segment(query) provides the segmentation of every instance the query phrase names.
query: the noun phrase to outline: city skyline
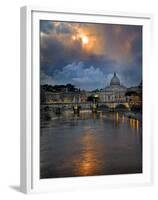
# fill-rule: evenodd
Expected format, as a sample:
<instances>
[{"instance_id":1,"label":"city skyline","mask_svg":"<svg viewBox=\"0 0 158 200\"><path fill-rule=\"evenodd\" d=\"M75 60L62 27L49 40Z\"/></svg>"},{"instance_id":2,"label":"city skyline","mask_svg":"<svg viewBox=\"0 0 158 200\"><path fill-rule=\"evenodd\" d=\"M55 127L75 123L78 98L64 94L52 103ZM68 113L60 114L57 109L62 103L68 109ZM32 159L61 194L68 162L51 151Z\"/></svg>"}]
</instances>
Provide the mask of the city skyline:
<instances>
[{"instance_id":1,"label":"city skyline","mask_svg":"<svg viewBox=\"0 0 158 200\"><path fill-rule=\"evenodd\" d=\"M142 26L128 25L102 24L63 22L56 22L45 20L40 21L40 54L41 84L60 85L65 85L70 83L83 90L92 90L104 88L109 84L114 72L116 72L122 84L127 87L139 85L142 79Z\"/></svg>"},{"instance_id":2,"label":"city skyline","mask_svg":"<svg viewBox=\"0 0 158 200\"><path fill-rule=\"evenodd\" d=\"M109 79L106 81L105 79L105 83L104 87L100 88L94 88L91 90L82 89L78 87L77 87L69 82L62 84L53 84L45 83L40 85L42 86L46 85L54 87L55 86L65 86L66 88L67 85L71 85L75 87L75 88L80 90L81 89L83 91L91 91L100 90L104 90L106 87L110 86L111 78L112 80L113 75L115 72L112 74L110 74ZM138 84L132 85L128 85L130 86L126 87L127 86L121 83L123 82L119 83L127 88L136 87L137 87L142 84L142 80L140 80ZM115 74L119 77L117 73Z\"/></svg>"}]
</instances>

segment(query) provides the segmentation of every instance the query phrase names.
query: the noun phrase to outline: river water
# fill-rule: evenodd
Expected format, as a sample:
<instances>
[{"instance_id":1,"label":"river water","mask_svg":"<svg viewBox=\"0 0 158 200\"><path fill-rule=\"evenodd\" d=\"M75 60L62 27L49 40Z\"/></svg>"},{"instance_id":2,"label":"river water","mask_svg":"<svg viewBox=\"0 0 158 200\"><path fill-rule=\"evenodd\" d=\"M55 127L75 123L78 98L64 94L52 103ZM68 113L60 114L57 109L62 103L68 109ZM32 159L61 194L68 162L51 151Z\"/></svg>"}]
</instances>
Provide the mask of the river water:
<instances>
[{"instance_id":1,"label":"river water","mask_svg":"<svg viewBox=\"0 0 158 200\"><path fill-rule=\"evenodd\" d=\"M40 177L43 178L71 177L78 176L107 175L118 174L142 173L142 126L140 121L126 118L123 114L115 113L103 113L101 112L96 114L92 113L80 113L80 115L75 115L72 113L67 113L57 116L51 116L48 110L41 119L40 144Z\"/></svg>"}]
</instances>

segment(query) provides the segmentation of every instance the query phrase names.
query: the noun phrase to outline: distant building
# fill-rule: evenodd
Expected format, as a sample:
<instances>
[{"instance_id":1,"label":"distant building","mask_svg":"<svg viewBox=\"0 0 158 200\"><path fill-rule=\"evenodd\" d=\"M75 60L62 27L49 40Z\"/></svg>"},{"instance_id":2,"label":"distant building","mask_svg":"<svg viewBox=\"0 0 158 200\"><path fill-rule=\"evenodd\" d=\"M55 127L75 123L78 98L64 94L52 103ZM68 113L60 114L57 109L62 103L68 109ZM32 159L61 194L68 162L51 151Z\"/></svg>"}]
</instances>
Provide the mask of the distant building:
<instances>
[{"instance_id":1,"label":"distant building","mask_svg":"<svg viewBox=\"0 0 158 200\"><path fill-rule=\"evenodd\" d=\"M133 93L132 92L138 93L136 94L140 96L142 95L142 80L138 86L134 86L127 89L127 92L131 93L129 92Z\"/></svg>"},{"instance_id":2,"label":"distant building","mask_svg":"<svg viewBox=\"0 0 158 200\"><path fill-rule=\"evenodd\" d=\"M131 87L127 89L126 96L128 100L128 101L132 108L132 105L136 106L140 106L138 107L142 106L142 80L141 83L137 86Z\"/></svg>"},{"instance_id":3,"label":"distant building","mask_svg":"<svg viewBox=\"0 0 158 200\"><path fill-rule=\"evenodd\" d=\"M115 72L111 80L110 85L105 88L104 93L104 101L109 102L119 102L126 101L126 96L125 96L127 89L125 86L121 85L120 81Z\"/></svg>"}]
</instances>

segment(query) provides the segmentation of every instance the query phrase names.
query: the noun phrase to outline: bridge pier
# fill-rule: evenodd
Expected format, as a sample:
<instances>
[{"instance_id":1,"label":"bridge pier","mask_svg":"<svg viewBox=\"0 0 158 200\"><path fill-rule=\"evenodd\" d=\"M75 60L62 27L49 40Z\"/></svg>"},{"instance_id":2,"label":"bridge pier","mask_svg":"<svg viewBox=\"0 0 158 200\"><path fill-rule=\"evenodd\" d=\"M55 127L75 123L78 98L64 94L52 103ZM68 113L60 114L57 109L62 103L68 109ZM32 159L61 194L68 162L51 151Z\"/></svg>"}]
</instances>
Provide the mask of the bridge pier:
<instances>
[{"instance_id":1,"label":"bridge pier","mask_svg":"<svg viewBox=\"0 0 158 200\"><path fill-rule=\"evenodd\" d=\"M91 110L92 108L92 113L97 113L97 109L98 107L96 103L93 103L92 107Z\"/></svg>"},{"instance_id":2,"label":"bridge pier","mask_svg":"<svg viewBox=\"0 0 158 200\"><path fill-rule=\"evenodd\" d=\"M56 108L55 112L57 115L61 114L61 108L59 107L57 108Z\"/></svg>"},{"instance_id":3,"label":"bridge pier","mask_svg":"<svg viewBox=\"0 0 158 200\"><path fill-rule=\"evenodd\" d=\"M73 108L74 114L79 114L80 112L81 107L78 105L74 105Z\"/></svg>"}]
</instances>

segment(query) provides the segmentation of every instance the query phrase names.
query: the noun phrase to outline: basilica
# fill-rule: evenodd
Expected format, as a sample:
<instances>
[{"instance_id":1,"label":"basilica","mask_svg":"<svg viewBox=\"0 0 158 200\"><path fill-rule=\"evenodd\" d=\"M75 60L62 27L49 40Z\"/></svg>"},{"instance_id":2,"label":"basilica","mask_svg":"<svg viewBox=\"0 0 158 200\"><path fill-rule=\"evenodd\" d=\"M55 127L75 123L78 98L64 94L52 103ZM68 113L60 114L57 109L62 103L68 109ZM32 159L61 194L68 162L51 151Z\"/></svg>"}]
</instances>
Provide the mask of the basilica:
<instances>
[{"instance_id":1,"label":"basilica","mask_svg":"<svg viewBox=\"0 0 158 200\"><path fill-rule=\"evenodd\" d=\"M109 102L121 102L126 101L126 97L125 94L127 90L127 88L121 84L119 79L117 75L116 74L115 72L110 82L110 85L106 87L105 86L104 95L104 101Z\"/></svg>"},{"instance_id":2,"label":"basilica","mask_svg":"<svg viewBox=\"0 0 158 200\"><path fill-rule=\"evenodd\" d=\"M104 102L111 103L115 102L116 103L130 102L134 102L135 105L136 103L140 105L142 102L142 80L139 85L132 87L128 87L128 88L121 84L121 83L116 73L114 73L109 85L105 87L106 88L100 90L97 94L99 98L100 102Z\"/></svg>"}]
</instances>

